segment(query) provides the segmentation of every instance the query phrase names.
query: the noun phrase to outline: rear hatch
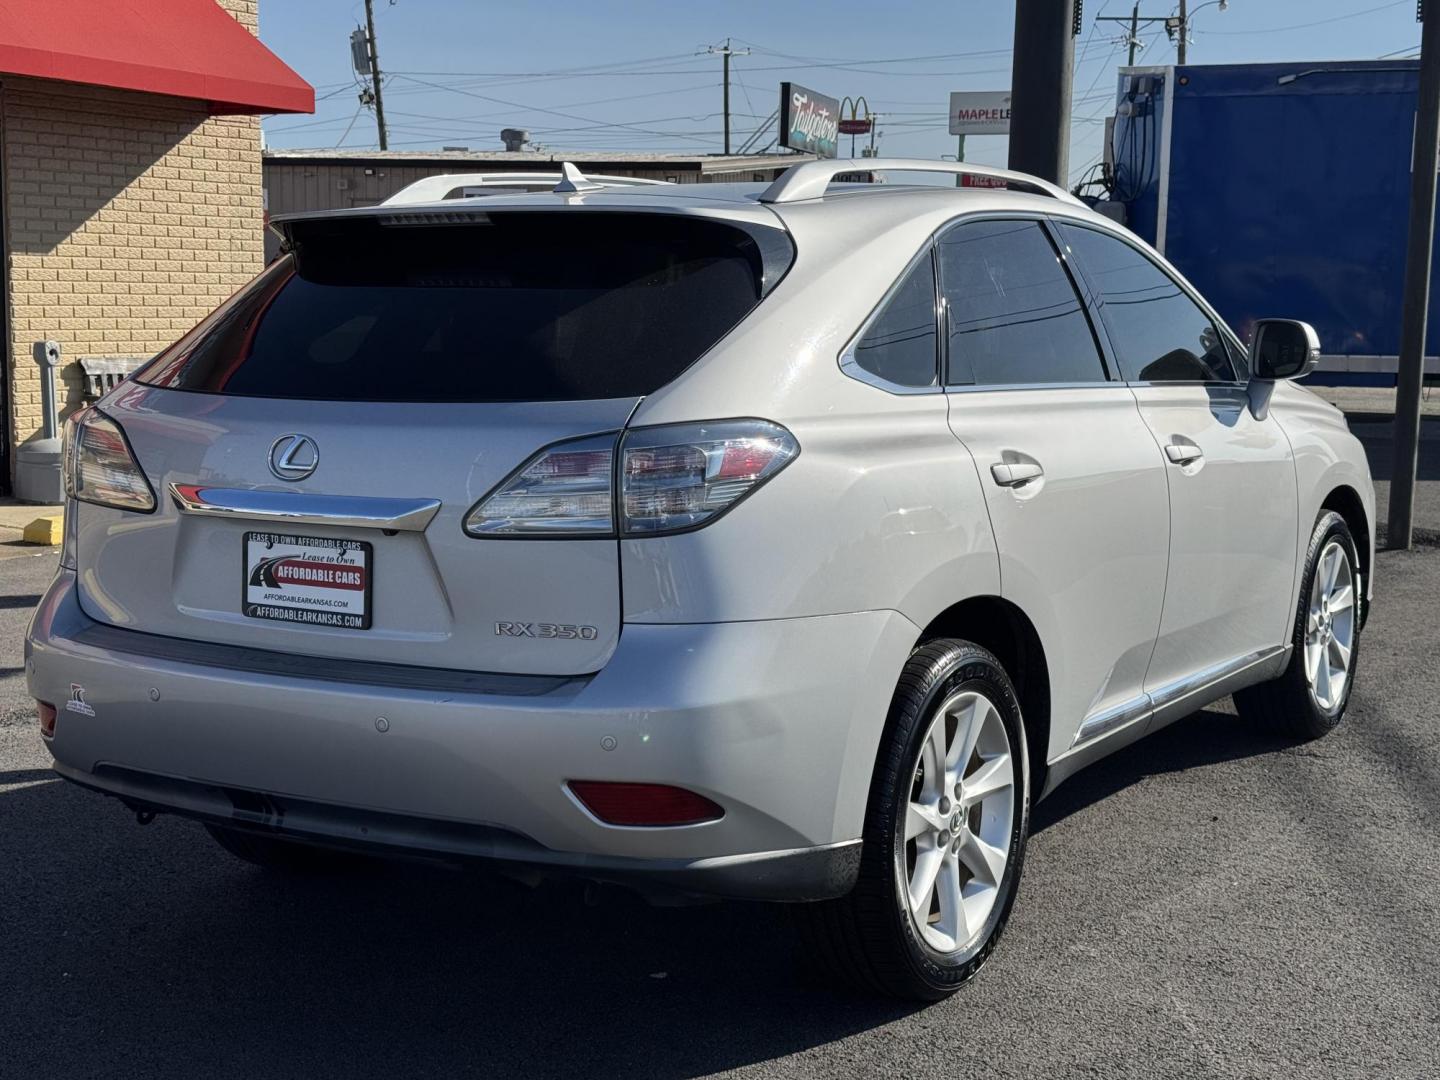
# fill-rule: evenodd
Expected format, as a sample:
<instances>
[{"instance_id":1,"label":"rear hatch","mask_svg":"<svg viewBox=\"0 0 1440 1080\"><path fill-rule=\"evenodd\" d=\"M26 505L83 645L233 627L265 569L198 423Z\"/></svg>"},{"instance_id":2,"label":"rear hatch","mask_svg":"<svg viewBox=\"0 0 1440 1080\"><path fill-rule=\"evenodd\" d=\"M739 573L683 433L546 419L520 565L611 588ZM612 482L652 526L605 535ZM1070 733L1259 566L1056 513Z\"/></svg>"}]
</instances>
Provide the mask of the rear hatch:
<instances>
[{"instance_id":1,"label":"rear hatch","mask_svg":"<svg viewBox=\"0 0 1440 1080\"><path fill-rule=\"evenodd\" d=\"M157 499L151 514L82 502L75 507L81 604L96 620L155 634L320 656L482 671L567 675L603 667L620 633L618 542L611 536L577 539L469 535L466 513L550 443L621 430L641 398L673 379L744 318L761 297L765 259L748 229L691 215L519 210L468 214L318 218L292 224L289 254L99 406L121 428Z\"/></svg>"}]
</instances>

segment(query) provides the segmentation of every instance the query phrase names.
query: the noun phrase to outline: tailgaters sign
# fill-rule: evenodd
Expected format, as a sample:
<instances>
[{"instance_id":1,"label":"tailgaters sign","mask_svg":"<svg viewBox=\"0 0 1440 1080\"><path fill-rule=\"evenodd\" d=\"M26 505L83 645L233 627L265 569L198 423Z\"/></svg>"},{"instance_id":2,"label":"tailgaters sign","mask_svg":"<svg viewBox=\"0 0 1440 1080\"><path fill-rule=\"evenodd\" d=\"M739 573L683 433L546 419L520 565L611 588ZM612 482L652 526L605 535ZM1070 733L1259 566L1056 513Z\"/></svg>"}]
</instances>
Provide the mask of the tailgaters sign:
<instances>
[{"instance_id":1,"label":"tailgaters sign","mask_svg":"<svg viewBox=\"0 0 1440 1080\"><path fill-rule=\"evenodd\" d=\"M779 124L781 146L814 154L822 158L836 158L838 149L840 101L794 83L784 82L781 86L781 100Z\"/></svg>"}]
</instances>

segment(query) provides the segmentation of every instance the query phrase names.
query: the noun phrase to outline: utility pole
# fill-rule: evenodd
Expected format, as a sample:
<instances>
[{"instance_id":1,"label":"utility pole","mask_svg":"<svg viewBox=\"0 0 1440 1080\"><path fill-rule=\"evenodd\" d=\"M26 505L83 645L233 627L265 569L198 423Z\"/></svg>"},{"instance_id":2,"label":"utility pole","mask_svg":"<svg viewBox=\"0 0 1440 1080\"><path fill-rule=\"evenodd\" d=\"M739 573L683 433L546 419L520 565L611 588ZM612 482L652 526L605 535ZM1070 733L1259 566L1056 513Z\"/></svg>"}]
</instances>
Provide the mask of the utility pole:
<instances>
[{"instance_id":1,"label":"utility pole","mask_svg":"<svg viewBox=\"0 0 1440 1080\"><path fill-rule=\"evenodd\" d=\"M1011 168L1066 186L1068 177L1068 141L1073 88L1074 38L1079 29L1076 16L1079 0L1016 0L1011 103L1012 118L1008 160Z\"/></svg>"},{"instance_id":2,"label":"utility pole","mask_svg":"<svg viewBox=\"0 0 1440 1080\"><path fill-rule=\"evenodd\" d=\"M1140 43L1138 38L1139 22L1139 3L1137 2L1132 9L1128 47L1127 66L1134 67L1137 48Z\"/></svg>"},{"instance_id":3,"label":"utility pole","mask_svg":"<svg viewBox=\"0 0 1440 1080\"><path fill-rule=\"evenodd\" d=\"M1424 0L1417 0L1417 16L1423 22L1418 97L1413 144L1407 252L1398 368L1393 468L1388 517L1388 546L1392 549L1410 549L1413 541L1414 496L1417 475L1425 346L1435 225L1437 161L1440 157L1440 12L1431 3L1428 13Z\"/></svg>"},{"instance_id":4,"label":"utility pole","mask_svg":"<svg viewBox=\"0 0 1440 1080\"><path fill-rule=\"evenodd\" d=\"M1189 22L1187 8L1187 0L1178 0L1178 15L1179 21L1177 47L1177 63L1184 66L1187 61L1187 49L1189 30Z\"/></svg>"},{"instance_id":5,"label":"utility pole","mask_svg":"<svg viewBox=\"0 0 1440 1080\"><path fill-rule=\"evenodd\" d=\"M383 108L382 87L382 79L378 56L378 49L373 16L373 0L364 0L365 6L371 75L378 132L379 150L388 150L388 140Z\"/></svg>"},{"instance_id":6,"label":"utility pole","mask_svg":"<svg viewBox=\"0 0 1440 1080\"><path fill-rule=\"evenodd\" d=\"M749 48L737 50L732 48L731 40L728 36L723 46L709 45L704 52L708 54L720 54L722 58L723 82L724 154L729 155L731 151L730 89L730 64L732 56L750 55Z\"/></svg>"}]
</instances>

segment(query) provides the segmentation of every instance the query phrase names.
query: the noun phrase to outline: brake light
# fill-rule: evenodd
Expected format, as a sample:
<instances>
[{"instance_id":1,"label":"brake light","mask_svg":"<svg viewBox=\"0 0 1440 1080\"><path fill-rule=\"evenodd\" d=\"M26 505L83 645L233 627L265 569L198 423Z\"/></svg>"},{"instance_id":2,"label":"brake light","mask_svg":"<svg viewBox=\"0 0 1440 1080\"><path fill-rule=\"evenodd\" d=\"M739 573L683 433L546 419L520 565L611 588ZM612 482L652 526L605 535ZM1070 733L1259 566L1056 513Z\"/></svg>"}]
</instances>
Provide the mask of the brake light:
<instances>
[{"instance_id":1,"label":"brake light","mask_svg":"<svg viewBox=\"0 0 1440 1080\"><path fill-rule=\"evenodd\" d=\"M713 520L777 473L799 453L795 438L784 428L764 420L738 420L634 429L625 434L622 446L621 532L626 535L652 535L689 530Z\"/></svg>"},{"instance_id":2,"label":"brake light","mask_svg":"<svg viewBox=\"0 0 1440 1080\"><path fill-rule=\"evenodd\" d=\"M117 423L94 407L73 415L66 426L63 457L65 488L68 497L103 506L148 513L155 509L156 503L153 491L134 457L123 431Z\"/></svg>"},{"instance_id":3,"label":"brake light","mask_svg":"<svg viewBox=\"0 0 1440 1080\"><path fill-rule=\"evenodd\" d=\"M720 819L724 814L724 809L708 798L686 789L663 784L571 780L568 785L572 793L595 817L606 823L615 825L656 827L690 825Z\"/></svg>"},{"instance_id":4,"label":"brake light","mask_svg":"<svg viewBox=\"0 0 1440 1080\"><path fill-rule=\"evenodd\" d=\"M616 435L592 436L553 445L533 457L467 514L464 528L473 536L549 536L556 537L651 536L690 530L713 520L782 469L800 451L796 440L785 428L764 420L734 420L633 429L621 437L618 501L614 491Z\"/></svg>"},{"instance_id":5,"label":"brake light","mask_svg":"<svg viewBox=\"0 0 1440 1080\"><path fill-rule=\"evenodd\" d=\"M37 700L37 709L41 733L44 738L53 738L56 730L57 710L53 704Z\"/></svg>"}]
</instances>

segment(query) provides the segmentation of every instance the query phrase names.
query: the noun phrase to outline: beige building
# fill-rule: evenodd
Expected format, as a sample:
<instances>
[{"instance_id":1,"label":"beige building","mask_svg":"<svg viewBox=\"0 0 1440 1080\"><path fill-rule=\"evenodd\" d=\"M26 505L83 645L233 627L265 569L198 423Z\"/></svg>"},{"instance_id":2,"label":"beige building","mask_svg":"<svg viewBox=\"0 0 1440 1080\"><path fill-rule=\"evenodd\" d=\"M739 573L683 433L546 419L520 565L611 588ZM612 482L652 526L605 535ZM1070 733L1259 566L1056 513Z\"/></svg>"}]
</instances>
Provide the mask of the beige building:
<instances>
[{"instance_id":1,"label":"beige building","mask_svg":"<svg viewBox=\"0 0 1440 1080\"><path fill-rule=\"evenodd\" d=\"M3 401L0 484L13 479L16 448L37 437L43 418L36 344L53 339L61 346L59 401L62 414L80 405L86 396L85 362L114 357L130 364L150 356L179 336L263 267L264 243L259 113L313 111L313 90L255 39L258 0L146 0L144 19L136 5L93 0L7 0L0 8L0 198L4 252L4 334L9 360ZM155 23L170 31L157 41Z\"/></svg>"}]
</instances>

